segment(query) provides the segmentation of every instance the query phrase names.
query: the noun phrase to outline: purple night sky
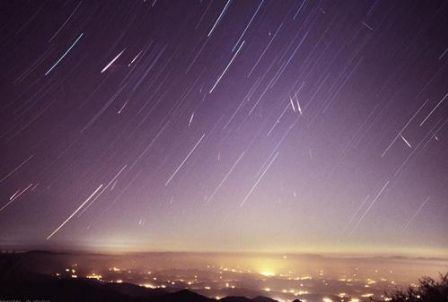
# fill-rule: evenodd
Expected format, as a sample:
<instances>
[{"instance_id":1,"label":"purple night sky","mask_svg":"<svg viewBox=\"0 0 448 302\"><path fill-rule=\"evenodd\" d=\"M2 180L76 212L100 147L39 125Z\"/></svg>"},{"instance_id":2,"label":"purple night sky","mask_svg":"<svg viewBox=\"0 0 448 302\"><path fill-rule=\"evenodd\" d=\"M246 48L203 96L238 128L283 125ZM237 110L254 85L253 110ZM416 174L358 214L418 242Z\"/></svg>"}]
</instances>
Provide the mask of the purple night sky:
<instances>
[{"instance_id":1,"label":"purple night sky","mask_svg":"<svg viewBox=\"0 0 448 302\"><path fill-rule=\"evenodd\" d=\"M0 112L0 246L17 248L84 249L99 251L231 251L342 252L427 255L448 255L448 5L448 1L178 1L1 1L0 10L1 107Z\"/></svg>"}]
</instances>

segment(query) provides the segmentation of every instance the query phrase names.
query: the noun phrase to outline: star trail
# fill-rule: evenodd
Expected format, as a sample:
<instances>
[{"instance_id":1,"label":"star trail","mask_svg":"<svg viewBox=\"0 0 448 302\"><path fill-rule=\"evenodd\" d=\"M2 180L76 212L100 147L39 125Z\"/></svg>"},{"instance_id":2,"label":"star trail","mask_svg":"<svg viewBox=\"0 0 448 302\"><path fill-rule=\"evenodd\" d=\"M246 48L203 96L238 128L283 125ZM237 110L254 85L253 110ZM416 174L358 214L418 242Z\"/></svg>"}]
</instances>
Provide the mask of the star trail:
<instances>
[{"instance_id":1,"label":"star trail","mask_svg":"<svg viewBox=\"0 0 448 302\"><path fill-rule=\"evenodd\" d=\"M0 5L1 108L0 113L1 164L0 169L0 246L20 248L69 248L102 251L218 251L345 252L448 256L448 47L448 1L238 1L166 1L146 1L3 1Z\"/></svg>"}]
</instances>

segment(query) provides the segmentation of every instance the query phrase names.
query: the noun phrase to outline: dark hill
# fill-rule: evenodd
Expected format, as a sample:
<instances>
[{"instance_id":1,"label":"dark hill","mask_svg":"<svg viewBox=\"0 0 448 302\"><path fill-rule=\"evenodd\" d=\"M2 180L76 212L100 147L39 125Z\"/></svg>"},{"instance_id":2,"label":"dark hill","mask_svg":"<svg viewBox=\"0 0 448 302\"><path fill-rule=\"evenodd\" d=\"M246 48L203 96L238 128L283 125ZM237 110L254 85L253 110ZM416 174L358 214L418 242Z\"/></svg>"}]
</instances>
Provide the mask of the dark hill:
<instances>
[{"instance_id":1,"label":"dark hill","mask_svg":"<svg viewBox=\"0 0 448 302\"><path fill-rule=\"evenodd\" d=\"M36 300L52 302L62 301L65 302L98 302L102 301L113 302L215 302L217 301L188 290L182 290L177 292L171 293L158 289L148 289L133 284L121 283L105 283L87 279L70 279L58 278L29 271L22 265L22 261L16 261L23 256L10 254L8 255L0 255L0 301L7 300L35 301ZM225 302L277 302L267 297L258 297L253 299L249 299L244 297L227 297L219 300Z\"/></svg>"}]
</instances>

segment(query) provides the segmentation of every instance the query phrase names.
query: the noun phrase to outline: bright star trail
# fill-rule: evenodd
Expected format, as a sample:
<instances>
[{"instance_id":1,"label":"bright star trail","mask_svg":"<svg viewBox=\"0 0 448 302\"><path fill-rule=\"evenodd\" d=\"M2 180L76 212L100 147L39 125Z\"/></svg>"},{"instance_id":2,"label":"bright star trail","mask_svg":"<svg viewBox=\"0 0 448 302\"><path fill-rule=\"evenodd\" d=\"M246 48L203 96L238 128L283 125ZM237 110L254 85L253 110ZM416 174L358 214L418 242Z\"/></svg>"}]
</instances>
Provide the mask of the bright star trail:
<instances>
[{"instance_id":1,"label":"bright star trail","mask_svg":"<svg viewBox=\"0 0 448 302\"><path fill-rule=\"evenodd\" d=\"M349 1L187 0L181 1L5 1L0 4L1 33L0 38L1 84L0 134L1 146L0 185L0 246L21 249L84 249L98 251L240 251L384 254L436 257L448 254L448 1Z\"/></svg>"}]
</instances>

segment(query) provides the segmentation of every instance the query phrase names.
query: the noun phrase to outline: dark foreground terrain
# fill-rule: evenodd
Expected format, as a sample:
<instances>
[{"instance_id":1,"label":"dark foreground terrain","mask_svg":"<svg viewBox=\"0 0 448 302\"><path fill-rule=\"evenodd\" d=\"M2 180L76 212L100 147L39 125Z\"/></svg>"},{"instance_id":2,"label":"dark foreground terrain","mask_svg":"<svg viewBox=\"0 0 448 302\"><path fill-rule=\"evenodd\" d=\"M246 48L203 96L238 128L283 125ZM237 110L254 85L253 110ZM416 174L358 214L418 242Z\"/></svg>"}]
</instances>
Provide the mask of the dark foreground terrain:
<instances>
[{"instance_id":1,"label":"dark foreground terrain","mask_svg":"<svg viewBox=\"0 0 448 302\"><path fill-rule=\"evenodd\" d=\"M59 278L38 273L28 270L23 264L21 255L8 254L0 255L0 301L7 301L54 302L58 301L71 302L87 301L130 302L144 301L149 302L208 302L217 301L187 290L183 290L175 292L170 292L160 289L150 289L127 283L107 283L82 278L76 279ZM226 297L218 300L224 302L275 302L275 300L265 297L258 297L251 299L243 297Z\"/></svg>"},{"instance_id":2,"label":"dark foreground terrain","mask_svg":"<svg viewBox=\"0 0 448 302\"><path fill-rule=\"evenodd\" d=\"M46 274L42 274L30 269L30 263L35 262L35 256L41 252L32 252L16 254L0 254L0 302L47 302L64 301L69 302L88 301L129 302L217 302L278 302L268 297L259 296L251 299L246 297L234 296L225 297L218 300L201 295L189 290L171 291L159 288L152 289L128 283L119 283L103 282L91 279L58 277ZM417 286L411 286L406 289L387 293L387 295L379 300L366 298L364 301L421 302L448 302L448 274L440 275L440 281L427 277L422 278ZM341 297L340 301L348 302L353 300ZM297 298L294 302L301 302Z\"/></svg>"}]
</instances>

